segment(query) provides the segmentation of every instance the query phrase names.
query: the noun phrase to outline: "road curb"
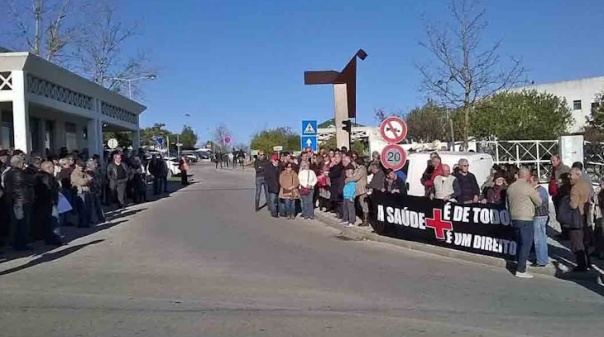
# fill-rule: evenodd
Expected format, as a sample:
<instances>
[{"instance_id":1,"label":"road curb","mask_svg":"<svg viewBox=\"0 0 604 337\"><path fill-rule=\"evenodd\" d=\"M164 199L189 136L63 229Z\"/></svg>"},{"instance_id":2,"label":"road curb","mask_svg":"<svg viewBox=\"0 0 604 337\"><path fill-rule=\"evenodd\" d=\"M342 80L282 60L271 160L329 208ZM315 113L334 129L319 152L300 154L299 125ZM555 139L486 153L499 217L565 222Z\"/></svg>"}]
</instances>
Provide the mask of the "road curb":
<instances>
[{"instance_id":1,"label":"road curb","mask_svg":"<svg viewBox=\"0 0 604 337\"><path fill-rule=\"evenodd\" d=\"M444 248L427 244L388 237L376 234L365 229L357 227L345 227L339 224L338 222L331 214L319 211L315 211L315 219L330 227L340 230L342 235L353 240L367 240L394 245L400 247L412 250L440 256L479 264L507 269L509 262L500 258L497 258ZM528 266L528 271L534 274L550 276L566 279L577 279L581 280L594 279L598 278L599 274L594 272L582 273L578 273L568 272L569 269L567 265L559 261L552 259L549 265L543 268L533 267Z\"/></svg>"}]
</instances>

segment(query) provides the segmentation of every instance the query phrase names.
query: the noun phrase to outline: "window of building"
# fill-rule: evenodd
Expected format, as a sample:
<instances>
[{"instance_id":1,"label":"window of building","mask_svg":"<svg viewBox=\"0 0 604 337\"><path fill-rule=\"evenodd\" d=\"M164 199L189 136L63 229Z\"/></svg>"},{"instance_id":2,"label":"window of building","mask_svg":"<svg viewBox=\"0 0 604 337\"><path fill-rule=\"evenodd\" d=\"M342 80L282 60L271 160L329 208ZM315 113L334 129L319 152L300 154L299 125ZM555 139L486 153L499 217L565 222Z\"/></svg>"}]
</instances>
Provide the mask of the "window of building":
<instances>
[{"instance_id":1,"label":"window of building","mask_svg":"<svg viewBox=\"0 0 604 337\"><path fill-rule=\"evenodd\" d=\"M580 110L582 109L582 105L581 100L574 100L573 103L573 110Z\"/></svg>"},{"instance_id":2,"label":"window of building","mask_svg":"<svg viewBox=\"0 0 604 337\"><path fill-rule=\"evenodd\" d=\"M2 149L7 149L14 148L14 137L12 111L2 111L1 118L1 125L0 132L1 138L0 137L1 144Z\"/></svg>"},{"instance_id":3,"label":"window of building","mask_svg":"<svg viewBox=\"0 0 604 337\"><path fill-rule=\"evenodd\" d=\"M45 126L44 145L45 149L54 150L55 143L54 140L55 129L54 128L54 121L47 121L45 122Z\"/></svg>"},{"instance_id":4,"label":"window of building","mask_svg":"<svg viewBox=\"0 0 604 337\"><path fill-rule=\"evenodd\" d=\"M66 123L65 126L65 143L68 151L73 151L78 149L78 140L77 127L75 124L71 123Z\"/></svg>"},{"instance_id":5,"label":"window of building","mask_svg":"<svg viewBox=\"0 0 604 337\"><path fill-rule=\"evenodd\" d=\"M41 144L40 131L41 133L40 124L40 119L35 117L30 117L29 122L29 129L30 133L31 147L32 151L37 153L40 154L42 153Z\"/></svg>"}]
</instances>

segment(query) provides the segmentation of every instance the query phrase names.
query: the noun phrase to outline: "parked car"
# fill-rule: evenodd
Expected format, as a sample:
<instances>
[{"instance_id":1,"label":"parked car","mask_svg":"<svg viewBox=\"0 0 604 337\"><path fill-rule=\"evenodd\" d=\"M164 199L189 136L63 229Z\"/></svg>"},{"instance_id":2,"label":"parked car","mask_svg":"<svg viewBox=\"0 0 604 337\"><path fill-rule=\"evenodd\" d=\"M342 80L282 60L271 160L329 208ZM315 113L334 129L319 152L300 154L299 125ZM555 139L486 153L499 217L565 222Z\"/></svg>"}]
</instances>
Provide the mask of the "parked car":
<instances>
[{"instance_id":1,"label":"parked car","mask_svg":"<svg viewBox=\"0 0 604 337\"><path fill-rule=\"evenodd\" d=\"M167 163L168 169L169 170L168 177L177 176L179 176L181 172L179 166L179 159L175 157L164 157L164 159Z\"/></svg>"},{"instance_id":2,"label":"parked car","mask_svg":"<svg viewBox=\"0 0 604 337\"><path fill-rule=\"evenodd\" d=\"M181 151L181 154L185 156L188 162L192 163L196 163L200 159L198 155L195 151L187 150L183 151Z\"/></svg>"}]
</instances>

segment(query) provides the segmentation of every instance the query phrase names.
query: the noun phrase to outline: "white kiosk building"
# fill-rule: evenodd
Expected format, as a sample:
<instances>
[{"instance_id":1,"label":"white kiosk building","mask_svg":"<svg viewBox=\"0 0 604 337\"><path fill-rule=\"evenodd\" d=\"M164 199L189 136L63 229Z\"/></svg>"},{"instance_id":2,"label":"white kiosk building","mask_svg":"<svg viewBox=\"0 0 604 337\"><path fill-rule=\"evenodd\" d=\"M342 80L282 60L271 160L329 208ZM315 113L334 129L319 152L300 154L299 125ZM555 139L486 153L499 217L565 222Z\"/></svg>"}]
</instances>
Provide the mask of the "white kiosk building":
<instances>
[{"instance_id":1,"label":"white kiosk building","mask_svg":"<svg viewBox=\"0 0 604 337\"><path fill-rule=\"evenodd\" d=\"M58 154L61 148L65 148L69 151L88 149L88 154L103 154L103 131L132 131L133 148L139 148L139 116L147 107L34 55L26 52L10 52L0 47L0 149L18 149L28 152L35 152L43 155L47 152Z\"/></svg>"}]
</instances>

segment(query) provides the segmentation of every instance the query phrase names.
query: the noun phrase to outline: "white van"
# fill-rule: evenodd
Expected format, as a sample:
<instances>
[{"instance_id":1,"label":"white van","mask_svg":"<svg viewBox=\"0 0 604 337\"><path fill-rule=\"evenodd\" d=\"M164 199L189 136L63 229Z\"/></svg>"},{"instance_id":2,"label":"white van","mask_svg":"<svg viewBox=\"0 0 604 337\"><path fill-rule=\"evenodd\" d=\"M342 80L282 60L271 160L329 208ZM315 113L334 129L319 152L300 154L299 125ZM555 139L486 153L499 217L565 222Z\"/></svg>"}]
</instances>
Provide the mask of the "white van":
<instances>
[{"instance_id":1,"label":"white van","mask_svg":"<svg viewBox=\"0 0 604 337\"><path fill-rule=\"evenodd\" d=\"M490 171L493 165L493 159L491 155L482 153L466 152L459 152L437 151L441 159L443 164L448 164L453 172L453 167L458 163L460 159L468 159L470 172L475 175L479 186L482 186L490 174ZM424 196L424 188L421 182L421 178L427 166L428 161L432 152L422 152L418 153L410 153L407 159L407 182L409 187L408 194L416 196Z\"/></svg>"}]
</instances>

